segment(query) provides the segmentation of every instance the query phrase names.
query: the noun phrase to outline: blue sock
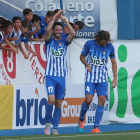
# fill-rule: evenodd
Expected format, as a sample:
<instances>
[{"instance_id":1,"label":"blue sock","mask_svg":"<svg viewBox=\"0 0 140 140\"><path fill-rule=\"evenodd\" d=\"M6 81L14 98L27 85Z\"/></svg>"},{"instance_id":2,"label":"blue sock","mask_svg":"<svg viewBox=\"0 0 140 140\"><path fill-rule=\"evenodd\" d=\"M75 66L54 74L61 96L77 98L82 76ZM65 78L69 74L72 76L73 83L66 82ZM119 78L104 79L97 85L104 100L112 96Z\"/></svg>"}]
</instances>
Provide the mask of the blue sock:
<instances>
[{"instance_id":1,"label":"blue sock","mask_svg":"<svg viewBox=\"0 0 140 140\"><path fill-rule=\"evenodd\" d=\"M79 119L80 121L84 121L84 117L86 113L89 108L90 107L86 105L85 102L86 101L84 101L81 107L80 118Z\"/></svg>"},{"instance_id":2,"label":"blue sock","mask_svg":"<svg viewBox=\"0 0 140 140\"><path fill-rule=\"evenodd\" d=\"M53 128L57 128L59 124L61 116L61 108L55 108L53 119Z\"/></svg>"},{"instance_id":3,"label":"blue sock","mask_svg":"<svg viewBox=\"0 0 140 140\"><path fill-rule=\"evenodd\" d=\"M50 122L52 117L52 115L53 105L50 105L47 101L46 110L46 122Z\"/></svg>"},{"instance_id":4,"label":"blue sock","mask_svg":"<svg viewBox=\"0 0 140 140\"><path fill-rule=\"evenodd\" d=\"M96 111L95 115L95 119L94 128L97 127L99 127L100 120L101 120L104 108L104 106L102 106L98 105Z\"/></svg>"}]
</instances>

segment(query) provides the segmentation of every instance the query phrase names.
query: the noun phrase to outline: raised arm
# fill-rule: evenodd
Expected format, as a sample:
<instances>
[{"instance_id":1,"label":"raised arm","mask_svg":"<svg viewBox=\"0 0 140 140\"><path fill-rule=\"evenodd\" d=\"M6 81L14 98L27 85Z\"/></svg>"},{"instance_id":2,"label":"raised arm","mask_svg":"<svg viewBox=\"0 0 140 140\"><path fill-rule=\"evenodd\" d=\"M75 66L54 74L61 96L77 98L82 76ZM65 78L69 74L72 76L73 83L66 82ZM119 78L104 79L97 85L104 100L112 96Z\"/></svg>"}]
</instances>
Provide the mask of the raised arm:
<instances>
[{"instance_id":1,"label":"raised arm","mask_svg":"<svg viewBox=\"0 0 140 140\"><path fill-rule=\"evenodd\" d=\"M52 28L54 23L57 16L65 10L59 10L53 17L51 20L51 21L48 25L46 30L45 39L47 41L51 38L52 32Z\"/></svg>"},{"instance_id":2,"label":"raised arm","mask_svg":"<svg viewBox=\"0 0 140 140\"><path fill-rule=\"evenodd\" d=\"M70 33L67 38L67 41L70 42L72 41L75 36L75 34L76 34L74 30L67 20L65 19L67 18L61 15L61 17L60 17L63 22L65 22L70 32Z\"/></svg>"}]
</instances>

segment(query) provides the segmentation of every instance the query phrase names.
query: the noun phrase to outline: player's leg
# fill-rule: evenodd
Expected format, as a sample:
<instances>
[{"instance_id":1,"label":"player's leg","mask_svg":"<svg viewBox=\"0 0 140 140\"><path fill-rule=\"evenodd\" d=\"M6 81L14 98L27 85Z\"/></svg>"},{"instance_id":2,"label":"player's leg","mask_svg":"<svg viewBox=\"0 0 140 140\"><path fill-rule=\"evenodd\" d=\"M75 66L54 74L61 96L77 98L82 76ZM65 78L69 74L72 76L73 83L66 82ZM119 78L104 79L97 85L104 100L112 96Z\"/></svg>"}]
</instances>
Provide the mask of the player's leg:
<instances>
[{"instance_id":1,"label":"player's leg","mask_svg":"<svg viewBox=\"0 0 140 140\"><path fill-rule=\"evenodd\" d=\"M47 75L45 80L46 86L46 88L48 96L48 101L46 107L47 108L46 111L46 119L45 130L44 131L46 135L49 135L50 133L51 120L52 116L53 106L55 102L55 82L52 77L48 76Z\"/></svg>"},{"instance_id":2,"label":"player's leg","mask_svg":"<svg viewBox=\"0 0 140 140\"><path fill-rule=\"evenodd\" d=\"M61 118L61 106L62 102L65 97L65 77L58 77L57 82L55 96L55 108L53 118L53 127L52 134L58 134L58 133L57 129Z\"/></svg>"},{"instance_id":3,"label":"player's leg","mask_svg":"<svg viewBox=\"0 0 140 140\"><path fill-rule=\"evenodd\" d=\"M97 83L96 90L97 90L98 100L98 104L95 115L95 120L94 127L92 131L92 133L100 133L99 126L99 124L103 114L105 101L106 101L106 97L108 93L108 83L106 82L102 83Z\"/></svg>"},{"instance_id":4,"label":"player's leg","mask_svg":"<svg viewBox=\"0 0 140 140\"><path fill-rule=\"evenodd\" d=\"M78 125L77 129L78 127L78 132L81 133L83 132L84 122L84 117L86 113L89 108L89 106L92 101L94 93L95 87L95 85L93 83L87 82L85 84L85 100L82 105L81 108L81 109L79 120Z\"/></svg>"}]
</instances>

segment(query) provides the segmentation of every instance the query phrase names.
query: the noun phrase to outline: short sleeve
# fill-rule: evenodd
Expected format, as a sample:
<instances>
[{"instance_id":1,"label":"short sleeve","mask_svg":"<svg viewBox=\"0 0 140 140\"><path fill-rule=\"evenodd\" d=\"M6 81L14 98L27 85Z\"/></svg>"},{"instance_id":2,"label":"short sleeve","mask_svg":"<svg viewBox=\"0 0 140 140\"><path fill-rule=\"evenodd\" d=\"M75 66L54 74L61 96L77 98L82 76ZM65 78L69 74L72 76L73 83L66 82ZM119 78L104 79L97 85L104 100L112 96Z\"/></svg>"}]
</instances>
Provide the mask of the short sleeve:
<instances>
[{"instance_id":1,"label":"short sleeve","mask_svg":"<svg viewBox=\"0 0 140 140\"><path fill-rule=\"evenodd\" d=\"M111 44L111 48L110 55L109 53L110 58L115 58L115 50L113 45L111 43L110 46Z\"/></svg>"},{"instance_id":2,"label":"short sleeve","mask_svg":"<svg viewBox=\"0 0 140 140\"><path fill-rule=\"evenodd\" d=\"M87 55L89 51L89 44L88 40L85 44L81 53L82 55L87 56Z\"/></svg>"}]
</instances>

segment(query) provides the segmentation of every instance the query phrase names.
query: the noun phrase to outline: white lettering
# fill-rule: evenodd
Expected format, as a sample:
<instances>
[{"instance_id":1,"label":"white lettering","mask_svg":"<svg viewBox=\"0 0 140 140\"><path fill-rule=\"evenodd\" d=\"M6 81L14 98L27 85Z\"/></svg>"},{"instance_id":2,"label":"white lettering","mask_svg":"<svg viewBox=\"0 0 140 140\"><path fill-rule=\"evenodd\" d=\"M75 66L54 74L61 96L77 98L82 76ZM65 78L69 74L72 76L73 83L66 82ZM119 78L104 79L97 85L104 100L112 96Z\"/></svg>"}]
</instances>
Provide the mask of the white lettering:
<instances>
[{"instance_id":1,"label":"white lettering","mask_svg":"<svg viewBox=\"0 0 140 140\"><path fill-rule=\"evenodd\" d=\"M42 3L36 3L35 5L35 9L38 13L39 12L43 11L44 7Z\"/></svg>"},{"instance_id":2,"label":"white lettering","mask_svg":"<svg viewBox=\"0 0 140 140\"><path fill-rule=\"evenodd\" d=\"M85 12L84 11L84 4L82 2L78 3L76 1L76 11L80 11L79 8L80 5L81 7L81 11Z\"/></svg>"},{"instance_id":3,"label":"white lettering","mask_svg":"<svg viewBox=\"0 0 140 140\"><path fill-rule=\"evenodd\" d=\"M88 11L93 11L94 9L94 4L90 2L89 2L85 4L85 9Z\"/></svg>"},{"instance_id":4,"label":"white lettering","mask_svg":"<svg viewBox=\"0 0 140 140\"><path fill-rule=\"evenodd\" d=\"M86 18L85 16L84 22L87 27L93 27L95 25L90 23L94 23L94 18L91 16L87 16Z\"/></svg>"},{"instance_id":5,"label":"white lettering","mask_svg":"<svg viewBox=\"0 0 140 140\"><path fill-rule=\"evenodd\" d=\"M67 9L68 11L73 12L75 7L74 3L71 2L67 4Z\"/></svg>"}]
</instances>

